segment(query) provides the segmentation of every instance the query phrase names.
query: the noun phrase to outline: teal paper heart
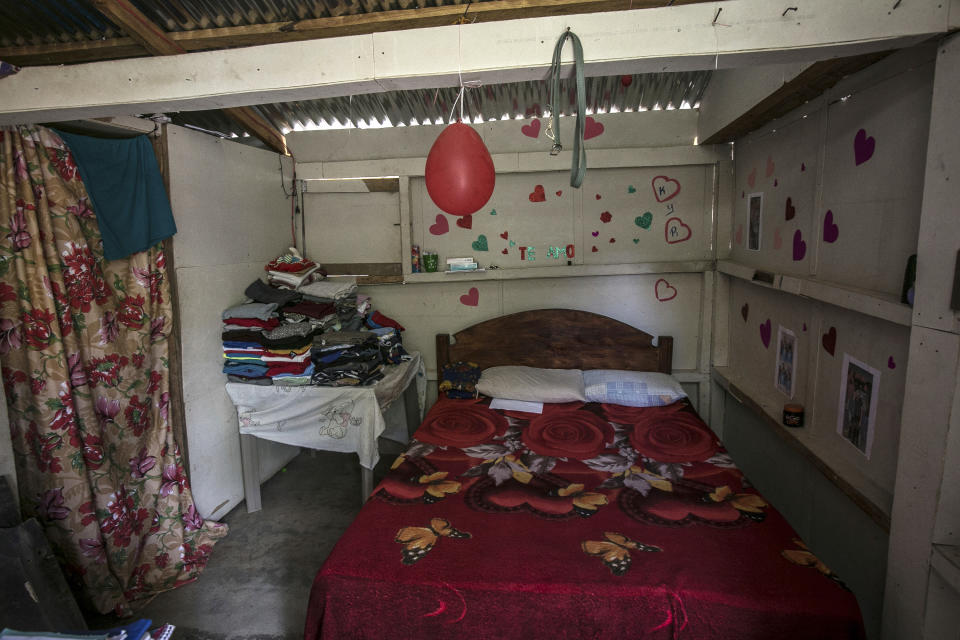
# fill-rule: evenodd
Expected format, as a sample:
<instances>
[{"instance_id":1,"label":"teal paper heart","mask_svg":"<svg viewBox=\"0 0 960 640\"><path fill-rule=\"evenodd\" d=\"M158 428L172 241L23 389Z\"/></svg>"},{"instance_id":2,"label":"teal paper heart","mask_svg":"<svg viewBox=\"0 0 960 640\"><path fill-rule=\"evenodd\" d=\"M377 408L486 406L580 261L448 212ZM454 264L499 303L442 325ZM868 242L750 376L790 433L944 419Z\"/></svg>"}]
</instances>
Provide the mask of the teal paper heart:
<instances>
[{"instance_id":1,"label":"teal paper heart","mask_svg":"<svg viewBox=\"0 0 960 640\"><path fill-rule=\"evenodd\" d=\"M634 238L633 240L634 244L638 244L639 242L639 238Z\"/></svg>"},{"instance_id":2,"label":"teal paper heart","mask_svg":"<svg viewBox=\"0 0 960 640\"><path fill-rule=\"evenodd\" d=\"M644 229L649 229L652 223L653 217L652 213L648 211L641 216L637 216L634 221L636 225Z\"/></svg>"},{"instance_id":3,"label":"teal paper heart","mask_svg":"<svg viewBox=\"0 0 960 640\"><path fill-rule=\"evenodd\" d=\"M516 242L512 240L509 241L509 246L512 247L514 247L516 244Z\"/></svg>"},{"instance_id":4,"label":"teal paper heart","mask_svg":"<svg viewBox=\"0 0 960 640\"><path fill-rule=\"evenodd\" d=\"M628 193L632 194L636 192L636 188L632 185L630 185L627 190L628 192Z\"/></svg>"},{"instance_id":5,"label":"teal paper heart","mask_svg":"<svg viewBox=\"0 0 960 640\"><path fill-rule=\"evenodd\" d=\"M478 239L472 243L472 248L476 251L488 251L488 244L487 239L485 235L479 235Z\"/></svg>"},{"instance_id":6,"label":"teal paper heart","mask_svg":"<svg viewBox=\"0 0 960 640\"><path fill-rule=\"evenodd\" d=\"M490 213L490 215L497 215L497 211L494 209L492 209Z\"/></svg>"}]
</instances>

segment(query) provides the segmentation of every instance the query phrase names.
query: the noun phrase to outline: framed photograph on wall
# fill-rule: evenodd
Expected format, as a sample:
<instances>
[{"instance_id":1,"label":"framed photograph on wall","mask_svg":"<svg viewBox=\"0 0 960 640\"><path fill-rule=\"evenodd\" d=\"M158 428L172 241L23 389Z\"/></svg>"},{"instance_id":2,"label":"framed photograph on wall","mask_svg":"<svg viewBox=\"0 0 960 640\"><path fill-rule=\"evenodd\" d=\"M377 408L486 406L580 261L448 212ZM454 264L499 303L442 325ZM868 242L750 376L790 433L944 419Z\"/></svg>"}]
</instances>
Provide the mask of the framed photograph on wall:
<instances>
[{"instance_id":1,"label":"framed photograph on wall","mask_svg":"<svg viewBox=\"0 0 960 640\"><path fill-rule=\"evenodd\" d=\"M775 387L789 398L793 399L796 378L797 358L797 343L795 333L779 325L776 355L777 354L775 373Z\"/></svg>"},{"instance_id":2,"label":"framed photograph on wall","mask_svg":"<svg viewBox=\"0 0 960 640\"><path fill-rule=\"evenodd\" d=\"M841 377L837 432L859 450L869 459L873 441L878 400L880 377L879 371L845 353L841 373Z\"/></svg>"},{"instance_id":3,"label":"framed photograph on wall","mask_svg":"<svg viewBox=\"0 0 960 640\"><path fill-rule=\"evenodd\" d=\"M747 250L759 251L761 244L762 220L763 198L763 192L748 194L747 225Z\"/></svg>"}]
</instances>

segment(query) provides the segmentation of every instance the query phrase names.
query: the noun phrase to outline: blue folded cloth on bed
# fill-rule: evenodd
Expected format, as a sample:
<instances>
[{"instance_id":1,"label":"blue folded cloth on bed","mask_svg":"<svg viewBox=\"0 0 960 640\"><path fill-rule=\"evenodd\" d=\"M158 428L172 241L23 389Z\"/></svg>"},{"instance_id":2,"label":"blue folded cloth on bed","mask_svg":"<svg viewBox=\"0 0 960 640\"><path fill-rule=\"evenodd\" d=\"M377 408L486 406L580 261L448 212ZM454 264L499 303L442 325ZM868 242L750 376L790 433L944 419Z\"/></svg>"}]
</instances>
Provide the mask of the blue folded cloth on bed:
<instances>
[{"instance_id":1,"label":"blue folded cloth on bed","mask_svg":"<svg viewBox=\"0 0 960 640\"><path fill-rule=\"evenodd\" d=\"M104 257L108 260L119 259L149 248L177 231L170 204L156 158L148 138L144 135L123 139L104 139L55 131L67 143L73 155L91 201L103 241Z\"/></svg>"}]
</instances>

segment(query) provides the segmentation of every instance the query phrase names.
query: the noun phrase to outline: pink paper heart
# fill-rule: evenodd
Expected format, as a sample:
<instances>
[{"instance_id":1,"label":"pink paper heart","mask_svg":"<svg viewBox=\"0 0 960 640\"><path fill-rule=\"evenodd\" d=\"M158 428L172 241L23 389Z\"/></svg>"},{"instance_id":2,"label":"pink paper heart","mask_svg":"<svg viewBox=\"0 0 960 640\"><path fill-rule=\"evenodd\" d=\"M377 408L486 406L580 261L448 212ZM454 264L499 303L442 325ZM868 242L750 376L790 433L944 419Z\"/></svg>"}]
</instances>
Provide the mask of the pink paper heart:
<instances>
[{"instance_id":1,"label":"pink paper heart","mask_svg":"<svg viewBox=\"0 0 960 640\"><path fill-rule=\"evenodd\" d=\"M765 174L766 178L772 176L775 170L775 164L772 157L768 156L766 163Z\"/></svg>"},{"instance_id":2,"label":"pink paper heart","mask_svg":"<svg viewBox=\"0 0 960 640\"><path fill-rule=\"evenodd\" d=\"M858 166L870 160L875 150L875 139L867 135L865 130L861 128L857 133L854 140L854 145L855 165Z\"/></svg>"},{"instance_id":3,"label":"pink paper heart","mask_svg":"<svg viewBox=\"0 0 960 640\"><path fill-rule=\"evenodd\" d=\"M756 179L756 168L753 168L747 177L747 182L752 189L755 185Z\"/></svg>"},{"instance_id":4,"label":"pink paper heart","mask_svg":"<svg viewBox=\"0 0 960 640\"><path fill-rule=\"evenodd\" d=\"M656 281L655 286L655 295L658 301L665 302L674 299L677 295L677 289L669 284L667 280L661 278Z\"/></svg>"},{"instance_id":5,"label":"pink paper heart","mask_svg":"<svg viewBox=\"0 0 960 640\"><path fill-rule=\"evenodd\" d=\"M781 249L783 240L780 233L780 229L778 227L774 232L774 241L773 243L774 249Z\"/></svg>"},{"instance_id":6,"label":"pink paper heart","mask_svg":"<svg viewBox=\"0 0 960 640\"><path fill-rule=\"evenodd\" d=\"M586 119L584 129L584 141L598 136L604 133L604 124L595 121L592 117L588 116Z\"/></svg>"},{"instance_id":7,"label":"pink paper heart","mask_svg":"<svg viewBox=\"0 0 960 640\"><path fill-rule=\"evenodd\" d=\"M771 321L769 318L764 322L759 325L761 340L765 348L768 348L770 343L771 337Z\"/></svg>"},{"instance_id":8,"label":"pink paper heart","mask_svg":"<svg viewBox=\"0 0 960 640\"><path fill-rule=\"evenodd\" d=\"M446 234L449 230L449 224L447 218L441 214L437 214L435 223L429 227L429 232L433 235L441 235Z\"/></svg>"},{"instance_id":9,"label":"pink paper heart","mask_svg":"<svg viewBox=\"0 0 960 640\"><path fill-rule=\"evenodd\" d=\"M521 129L522 134L528 137L533 138L537 138L539 134L541 126L541 123L539 119L535 119L527 125L522 126Z\"/></svg>"},{"instance_id":10,"label":"pink paper heart","mask_svg":"<svg viewBox=\"0 0 960 640\"><path fill-rule=\"evenodd\" d=\"M834 223L834 217L832 210L828 210L825 216L823 226L823 240L827 243L834 243L838 239L839 233L839 229L838 225Z\"/></svg>"},{"instance_id":11,"label":"pink paper heart","mask_svg":"<svg viewBox=\"0 0 960 640\"><path fill-rule=\"evenodd\" d=\"M805 257L806 249L806 243L802 238L802 234L799 229L795 231L793 238L793 261L801 261Z\"/></svg>"},{"instance_id":12,"label":"pink paper heart","mask_svg":"<svg viewBox=\"0 0 960 640\"><path fill-rule=\"evenodd\" d=\"M461 295L459 299L462 304L468 306L477 306L479 301L479 293L477 287L471 287L467 294Z\"/></svg>"}]
</instances>

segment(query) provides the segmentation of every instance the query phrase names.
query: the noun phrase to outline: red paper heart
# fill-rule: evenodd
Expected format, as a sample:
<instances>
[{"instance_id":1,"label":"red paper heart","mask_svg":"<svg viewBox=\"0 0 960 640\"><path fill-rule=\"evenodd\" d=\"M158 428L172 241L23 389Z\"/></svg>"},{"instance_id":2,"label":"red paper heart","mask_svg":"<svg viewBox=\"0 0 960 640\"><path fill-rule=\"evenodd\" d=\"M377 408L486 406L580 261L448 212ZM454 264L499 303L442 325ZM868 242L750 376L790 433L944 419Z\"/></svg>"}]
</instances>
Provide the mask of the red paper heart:
<instances>
[{"instance_id":1,"label":"red paper heart","mask_svg":"<svg viewBox=\"0 0 960 640\"><path fill-rule=\"evenodd\" d=\"M465 215L467 216L462 216L457 219L456 224L459 227L467 229L472 229L472 215Z\"/></svg>"},{"instance_id":2,"label":"red paper heart","mask_svg":"<svg viewBox=\"0 0 960 640\"><path fill-rule=\"evenodd\" d=\"M835 327L830 327L829 331L822 336L822 347L832 356L834 356L837 338L837 331Z\"/></svg>"},{"instance_id":3,"label":"red paper heart","mask_svg":"<svg viewBox=\"0 0 960 640\"><path fill-rule=\"evenodd\" d=\"M692 235L692 229L687 225L678 217L670 217L665 224L665 239L668 244L674 244L688 240Z\"/></svg>"},{"instance_id":4,"label":"red paper heart","mask_svg":"<svg viewBox=\"0 0 960 640\"><path fill-rule=\"evenodd\" d=\"M614 238L610 238L609 241L611 243L615 243L616 239Z\"/></svg>"},{"instance_id":5,"label":"red paper heart","mask_svg":"<svg viewBox=\"0 0 960 640\"><path fill-rule=\"evenodd\" d=\"M796 210L792 203L792 200L789 196L786 200L785 211L785 220L789 221L793 219L796 214Z\"/></svg>"},{"instance_id":6,"label":"red paper heart","mask_svg":"<svg viewBox=\"0 0 960 640\"><path fill-rule=\"evenodd\" d=\"M505 240L508 239L508 231L504 231L504 232L500 234L500 237Z\"/></svg>"},{"instance_id":7,"label":"red paper heart","mask_svg":"<svg viewBox=\"0 0 960 640\"><path fill-rule=\"evenodd\" d=\"M522 134L528 137L537 138L540 132L541 124L539 119L534 119L530 124L522 126L521 129Z\"/></svg>"},{"instance_id":8,"label":"red paper heart","mask_svg":"<svg viewBox=\"0 0 960 640\"><path fill-rule=\"evenodd\" d=\"M609 211L604 211L600 216L601 221L604 223L608 223L612 220L612 216Z\"/></svg>"},{"instance_id":9,"label":"red paper heart","mask_svg":"<svg viewBox=\"0 0 960 640\"><path fill-rule=\"evenodd\" d=\"M681 189L680 183L676 180L663 175L659 175L654 177L651 183L656 200L661 203L671 200L678 195Z\"/></svg>"},{"instance_id":10,"label":"red paper heart","mask_svg":"<svg viewBox=\"0 0 960 640\"><path fill-rule=\"evenodd\" d=\"M442 214L437 214L435 223L429 227L429 232L433 235L441 235L446 234L449 230L449 224L447 218Z\"/></svg>"},{"instance_id":11,"label":"red paper heart","mask_svg":"<svg viewBox=\"0 0 960 640\"><path fill-rule=\"evenodd\" d=\"M752 189L755 185L756 177L756 168L753 168L747 177L747 182Z\"/></svg>"},{"instance_id":12,"label":"red paper heart","mask_svg":"<svg viewBox=\"0 0 960 640\"><path fill-rule=\"evenodd\" d=\"M655 295L658 300L662 302L674 299L677 295L677 289L669 284L667 280L661 278L656 281L655 286Z\"/></svg>"},{"instance_id":13,"label":"red paper heart","mask_svg":"<svg viewBox=\"0 0 960 640\"><path fill-rule=\"evenodd\" d=\"M595 198L596 200L600 200L601 199L601 195L600 194L596 194Z\"/></svg>"},{"instance_id":14,"label":"red paper heart","mask_svg":"<svg viewBox=\"0 0 960 640\"><path fill-rule=\"evenodd\" d=\"M471 287L468 293L460 296L460 302L467 306L477 306L479 301L479 293L477 287Z\"/></svg>"},{"instance_id":15,"label":"red paper heart","mask_svg":"<svg viewBox=\"0 0 960 640\"><path fill-rule=\"evenodd\" d=\"M747 321L749 313L749 304L745 302L741 309L741 314L745 322Z\"/></svg>"},{"instance_id":16,"label":"red paper heart","mask_svg":"<svg viewBox=\"0 0 960 640\"><path fill-rule=\"evenodd\" d=\"M588 116L585 121L583 140L587 140L598 136L604 133L604 124L595 121L592 117Z\"/></svg>"},{"instance_id":17,"label":"red paper heart","mask_svg":"<svg viewBox=\"0 0 960 640\"><path fill-rule=\"evenodd\" d=\"M598 248L596 246L592 246L592 252L598 252Z\"/></svg>"},{"instance_id":18,"label":"red paper heart","mask_svg":"<svg viewBox=\"0 0 960 640\"><path fill-rule=\"evenodd\" d=\"M766 178L772 176L775 170L775 164L772 157L768 156L766 163L765 174Z\"/></svg>"},{"instance_id":19,"label":"red paper heart","mask_svg":"<svg viewBox=\"0 0 960 640\"><path fill-rule=\"evenodd\" d=\"M561 197L563 192L562 190L559 190L555 192L557 197Z\"/></svg>"},{"instance_id":20,"label":"red paper heart","mask_svg":"<svg viewBox=\"0 0 960 640\"><path fill-rule=\"evenodd\" d=\"M544 202L546 198L544 189L542 185L536 185L534 191L529 194L529 198L530 202Z\"/></svg>"},{"instance_id":21,"label":"red paper heart","mask_svg":"<svg viewBox=\"0 0 960 640\"><path fill-rule=\"evenodd\" d=\"M508 250L509 249L505 248L503 249L502 250L502 254L506 255L508 254Z\"/></svg>"}]
</instances>

